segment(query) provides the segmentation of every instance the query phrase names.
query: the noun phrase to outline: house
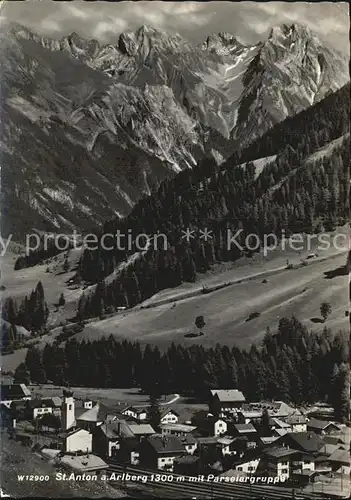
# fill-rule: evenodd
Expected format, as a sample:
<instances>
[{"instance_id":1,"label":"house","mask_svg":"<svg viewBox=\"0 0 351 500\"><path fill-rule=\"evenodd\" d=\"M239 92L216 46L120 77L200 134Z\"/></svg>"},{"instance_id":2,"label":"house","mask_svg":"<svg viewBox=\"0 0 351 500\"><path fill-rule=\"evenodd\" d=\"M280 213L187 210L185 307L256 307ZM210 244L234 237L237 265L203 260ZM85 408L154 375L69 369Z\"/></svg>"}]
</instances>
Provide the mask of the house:
<instances>
[{"instance_id":1,"label":"house","mask_svg":"<svg viewBox=\"0 0 351 500\"><path fill-rule=\"evenodd\" d=\"M124 409L121 413L122 415L129 416L137 420L146 420L148 415L146 409L144 408L136 408L132 406L128 406L128 407Z\"/></svg>"},{"instance_id":2,"label":"house","mask_svg":"<svg viewBox=\"0 0 351 500\"><path fill-rule=\"evenodd\" d=\"M276 417L270 417L268 421L268 424L273 435L275 430L281 430L285 431L285 433L293 431L290 425L290 424Z\"/></svg>"},{"instance_id":3,"label":"house","mask_svg":"<svg viewBox=\"0 0 351 500\"><path fill-rule=\"evenodd\" d=\"M255 474L259 466L261 458L257 457L250 460L244 461L236 465L235 466L235 470L242 472L246 474Z\"/></svg>"},{"instance_id":4,"label":"house","mask_svg":"<svg viewBox=\"0 0 351 500\"><path fill-rule=\"evenodd\" d=\"M349 451L340 449L336 450L331 454L329 458L329 462L331 466L333 471L340 474L350 475L350 455Z\"/></svg>"},{"instance_id":5,"label":"house","mask_svg":"<svg viewBox=\"0 0 351 500\"><path fill-rule=\"evenodd\" d=\"M119 422L114 422L104 423L94 429L93 438L93 449L96 454L100 456L110 458L114 456L120 448L121 440L121 429L122 423L118 421Z\"/></svg>"},{"instance_id":6,"label":"house","mask_svg":"<svg viewBox=\"0 0 351 500\"><path fill-rule=\"evenodd\" d=\"M219 418L218 419L214 419L212 423L213 435L216 436L220 436L226 433L228 428L228 426L226 422L223 419Z\"/></svg>"},{"instance_id":7,"label":"house","mask_svg":"<svg viewBox=\"0 0 351 500\"><path fill-rule=\"evenodd\" d=\"M53 413L54 404L51 398L44 399L37 398L28 400L26 406L26 410L25 412L28 419L34 420L42 416L47 413Z\"/></svg>"},{"instance_id":8,"label":"house","mask_svg":"<svg viewBox=\"0 0 351 500\"><path fill-rule=\"evenodd\" d=\"M217 441L218 444L221 448L223 457L224 456L230 456L238 454L236 448L235 444L237 440L237 438L229 436L222 436L224 437L220 437Z\"/></svg>"},{"instance_id":9,"label":"house","mask_svg":"<svg viewBox=\"0 0 351 500\"><path fill-rule=\"evenodd\" d=\"M295 414L297 415L292 415L288 416L285 420L285 422L291 426L291 432L306 432L307 430L307 423L308 419L303 415L299 415Z\"/></svg>"},{"instance_id":10,"label":"house","mask_svg":"<svg viewBox=\"0 0 351 500\"><path fill-rule=\"evenodd\" d=\"M315 433L311 432L302 432L298 433L297 432L293 433L289 433L283 436L276 441L282 446L289 447L302 452L305 452L306 454L315 456L320 453L321 453L325 445L324 440L320 436Z\"/></svg>"},{"instance_id":11,"label":"house","mask_svg":"<svg viewBox=\"0 0 351 500\"><path fill-rule=\"evenodd\" d=\"M179 419L179 415L175 410L171 409L166 409L161 412L160 424L171 424L178 423Z\"/></svg>"},{"instance_id":12,"label":"house","mask_svg":"<svg viewBox=\"0 0 351 500\"><path fill-rule=\"evenodd\" d=\"M173 471L174 461L178 458L187 454L185 447L181 441L177 436L169 435L170 436L154 435L143 440L140 444L139 452L140 454L140 464L146 467L164 470Z\"/></svg>"},{"instance_id":13,"label":"house","mask_svg":"<svg viewBox=\"0 0 351 500\"><path fill-rule=\"evenodd\" d=\"M92 451L92 434L84 429L76 428L66 431L65 433L59 434L59 437L62 441L62 445L61 449L68 453L82 452L91 453Z\"/></svg>"},{"instance_id":14,"label":"house","mask_svg":"<svg viewBox=\"0 0 351 500\"><path fill-rule=\"evenodd\" d=\"M83 400L82 403L84 409L92 409L95 404L91 399L86 398L86 399Z\"/></svg>"},{"instance_id":15,"label":"house","mask_svg":"<svg viewBox=\"0 0 351 500\"><path fill-rule=\"evenodd\" d=\"M81 455L71 455L67 454L62 456L58 455L55 459L55 464L60 467L73 471L76 473L86 473L97 474L103 471L108 469L108 465L99 457L95 455L91 454Z\"/></svg>"},{"instance_id":16,"label":"house","mask_svg":"<svg viewBox=\"0 0 351 500\"><path fill-rule=\"evenodd\" d=\"M334 423L329 421L318 420L314 418L307 423L307 431L311 431L316 433L317 434L321 435L330 434L332 433L340 430L338 426Z\"/></svg>"},{"instance_id":17,"label":"house","mask_svg":"<svg viewBox=\"0 0 351 500\"><path fill-rule=\"evenodd\" d=\"M246 401L244 396L242 392L236 389L218 389L210 391L209 404L209 410L212 414L217 415L228 412L234 412L241 408Z\"/></svg>"},{"instance_id":18,"label":"house","mask_svg":"<svg viewBox=\"0 0 351 500\"><path fill-rule=\"evenodd\" d=\"M251 423L256 424L261 422L263 411L257 410L251 410L253 411L247 410L242 410L237 412L237 422L241 424L247 424Z\"/></svg>"},{"instance_id":19,"label":"house","mask_svg":"<svg viewBox=\"0 0 351 500\"><path fill-rule=\"evenodd\" d=\"M296 415L301 413L297 409L290 406L286 403L282 401L272 401L267 402L255 402L242 405L241 410L243 412L254 412L261 413L261 417L266 409L270 417L276 417L281 419L285 419L291 415Z\"/></svg>"},{"instance_id":20,"label":"house","mask_svg":"<svg viewBox=\"0 0 351 500\"><path fill-rule=\"evenodd\" d=\"M163 435L168 435L170 434L175 435L179 437L184 437L188 434L192 432L196 429L196 426L189 425L176 423L177 424L161 424L160 427L162 436Z\"/></svg>"},{"instance_id":21,"label":"house","mask_svg":"<svg viewBox=\"0 0 351 500\"><path fill-rule=\"evenodd\" d=\"M292 470L292 460L298 456L298 452L296 450L281 446L277 446L263 450L262 455L257 472L258 474L261 472L268 476L278 477L282 481L288 480L291 474Z\"/></svg>"},{"instance_id":22,"label":"house","mask_svg":"<svg viewBox=\"0 0 351 500\"><path fill-rule=\"evenodd\" d=\"M187 436L180 437L180 439L186 450L187 454L192 455L193 455L195 451L197 448L197 441L195 437L190 433L189 433L185 435Z\"/></svg>"},{"instance_id":23,"label":"house","mask_svg":"<svg viewBox=\"0 0 351 500\"><path fill-rule=\"evenodd\" d=\"M258 434L257 431L254 426L250 423L248 424L234 424L233 428L234 434L237 437L246 437L247 439L247 447L248 449L252 449L256 447L256 443L258 438Z\"/></svg>"},{"instance_id":24,"label":"house","mask_svg":"<svg viewBox=\"0 0 351 500\"><path fill-rule=\"evenodd\" d=\"M10 381L6 381L2 380L1 387L1 403L9 408L12 402L12 401L27 400L31 400L32 396L30 391L25 384L19 383L13 383Z\"/></svg>"},{"instance_id":25,"label":"house","mask_svg":"<svg viewBox=\"0 0 351 500\"><path fill-rule=\"evenodd\" d=\"M99 402L92 407L91 409L85 410L80 414L76 416L76 421L78 426L86 429L92 431L104 422L117 420L119 415L115 409L107 407L107 406Z\"/></svg>"}]
</instances>

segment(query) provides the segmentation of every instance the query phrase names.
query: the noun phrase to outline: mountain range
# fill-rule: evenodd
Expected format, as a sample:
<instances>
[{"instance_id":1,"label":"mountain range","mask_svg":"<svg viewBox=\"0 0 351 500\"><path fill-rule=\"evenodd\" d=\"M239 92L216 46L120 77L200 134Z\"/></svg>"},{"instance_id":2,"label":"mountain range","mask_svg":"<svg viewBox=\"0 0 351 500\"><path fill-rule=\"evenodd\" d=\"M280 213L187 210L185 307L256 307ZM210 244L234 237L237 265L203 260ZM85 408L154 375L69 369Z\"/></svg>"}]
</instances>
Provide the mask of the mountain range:
<instances>
[{"instance_id":1,"label":"mountain range","mask_svg":"<svg viewBox=\"0 0 351 500\"><path fill-rule=\"evenodd\" d=\"M218 164L225 162L235 151L246 148L276 124L315 104L344 85L350 79L347 58L322 44L306 27L297 24L274 27L268 39L252 46L244 46L230 33L211 34L199 47L178 36L171 36L146 26L121 34L115 45L101 45L95 40L87 40L74 33L59 40L52 40L33 33L23 26L11 24L1 28L1 96L0 104L1 130L0 148L2 161L2 234L12 233L19 239L34 229L59 232L91 229L92 225L100 226L107 218L127 216L138 200L156 190L162 181L185 169L193 168L209 157Z\"/></svg>"}]
</instances>

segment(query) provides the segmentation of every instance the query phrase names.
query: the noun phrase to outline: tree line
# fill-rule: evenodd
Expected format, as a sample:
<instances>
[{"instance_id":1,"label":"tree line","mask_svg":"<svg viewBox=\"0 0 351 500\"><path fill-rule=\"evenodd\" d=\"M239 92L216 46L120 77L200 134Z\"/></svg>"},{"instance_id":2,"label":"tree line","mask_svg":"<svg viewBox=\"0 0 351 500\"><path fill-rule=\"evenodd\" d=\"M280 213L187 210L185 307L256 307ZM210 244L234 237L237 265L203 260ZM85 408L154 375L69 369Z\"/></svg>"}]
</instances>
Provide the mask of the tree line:
<instances>
[{"instance_id":1,"label":"tree line","mask_svg":"<svg viewBox=\"0 0 351 500\"><path fill-rule=\"evenodd\" d=\"M132 307L160 290L196 280L197 273L206 272L215 262L233 261L244 255L252 255L253 251L247 244L246 236L253 233L262 241L264 234L273 233L279 237L284 230L286 237L295 232L310 232L331 231L338 225L346 224L349 214L349 183L350 143L349 129L350 85L325 98L321 102L276 126L247 149L237 152L219 167L213 159L203 159L195 169L183 171L176 176L163 182L157 192L141 200L124 220L116 219L106 222L101 234L127 234L129 229L135 235L143 233L154 235L158 232L167 235L167 249L151 247L130 262L128 258L138 251L135 243L127 250L119 249L113 239L105 238L104 244L112 247L111 251L100 247L96 250L86 249L79 263L76 279L97 284L93 296L82 296L78 309L79 319L115 312L116 307ZM198 237L186 242L181 231L188 228L197 232L206 228L212 233L207 241ZM271 156L278 153L257 177L252 160L261 156ZM238 231L242 232L236 240L242 249L235 244L228 245L228 234L234 234ZM106 286L104 279L118 268L114 278ZM324 154L311 155L323 147L327 148Z\"/></svg>"},{"instance_id":2,"label":"tree line","mask_svg":"<svg viewBox=\"0 0 351 500\"><path fill-rule=\"evenodd\" d=\"M115 387L138 387L146 393L153 395L178 392L206 399L209 388L237 388L243 392L248 401L270 400L277 399L296 404L326 401L333 405L337 420L346 420L349 409L349 336L341 331L334 335L325 327L322 333L311 332L295 318L281 318L276 332L267 331L261 345L252 345L248 350L218 344L214 347L206 348L200 345L185 346L173 344L162 353L157 346L148 345L142 346L137 342L118 341L112 336L93 341L85 340L78 342L74 339L68 340L64 346L49 344L41 351L34 346L29 349L24 363L17 368L15 378L43 384L49 380L56 384L104 388Z\"/></svg>"},{"instance_id":3,"label":"tree line","mask_svg":"<svg viewBox=\"0 0 351 500\"><path fill-rule=\"evenodd\" d=\"M2 308L2 318L9 326L10 332L3 328L3 339L2 346L6 345L9 346L11 336L11 332L14 333L16 339L16 325L22 326L33 334L41 333L45 327L49 313L49 309L45 300L45 295L42 283L39 281L37 285L30 295L25 297L19 305L12 297L8 297L4 302Z\"/></svg>"}]
</instances>

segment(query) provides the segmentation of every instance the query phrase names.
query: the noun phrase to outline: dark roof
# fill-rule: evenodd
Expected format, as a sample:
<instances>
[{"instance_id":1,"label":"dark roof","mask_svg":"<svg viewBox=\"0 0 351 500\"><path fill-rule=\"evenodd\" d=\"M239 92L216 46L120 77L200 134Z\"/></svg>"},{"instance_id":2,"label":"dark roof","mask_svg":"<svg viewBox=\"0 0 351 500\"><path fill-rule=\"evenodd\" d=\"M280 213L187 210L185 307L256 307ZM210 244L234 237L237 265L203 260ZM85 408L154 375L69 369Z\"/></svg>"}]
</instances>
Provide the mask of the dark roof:
<instances>
[{"instance_id":1,"label":"dark roof","mask_svg":"<svg viewBox=\"0 0 351 500\"><path fill-rule=\"evenodd\" d=\"M303 415L290 415L285 419L286 423L291 424L289 425L299 424L303 424L307 423L307 418Z\"/></svg>"},{"instance_id":2,"label":"dark roof","mask_svg":"<svg viewBox=\"0 0 351 500\"><path fill-rule=\"evenodd\" d=\"M280 439L285 442L288 441L291 446L296 449L310 453L316 453L320 451L324 446L324 442L322 438L313 432L300 432L296 433L288 433Z\"/></svg>"},{"instance_id":3,"label":"dark roof","mask_svg":"<svg viewBox=\"0 0 351 500\"><path fill-rule=\"evenodd\" d=\"M186 453L185 447L179 438L172 435L168 436L154 435L147 438L147 442L153 447L156 452L160 454L165 453L182 453L182 452Z\"/></svg>"},{"instance_id":4,"label":"dark roof","mask_svg":"<svg viewBox=\"0 0 351 500\"><path fill-rule=\"evenodd\" d=\"M329 426L332 425L336 427L337 427L337 425L329 421L317 420L319 419L312 418L307 424L308 427L311 428L321 430L323 430Z\"/></svg>"},{"instance_id":5,"label":"dark roof","mask_svg":"<svg viewBox=\"0 0 351 500\"><path fill-rule=\"evenodd\" d=\"M51 398L42 399L38 398L34 398L36 399L28 400L28 406L33 409L38 408L51 408L56 406Z\"/></svg>"},{"instance_id":6,"label":"dark roof","mask_svg":"<svg viewBox=\"0 0 351 500\"><path fill-rule=\"evenodd\" d=\"M280 458L298 453L300 453L298 451L290 448L284 447L272 447L274 448L269 448L264 450L263 453L268 456L275 458Z\"/></svg>"},{"instance_id":7,"label":"dark roof","mask_svg":"<svg viewBox=\"0 0 351 500\"><path fill-rule=\"evenodd\" d=\"M197 442L195 438L191 433L187 433L185 436L180 437L181 442L185 445L190 444L195 444Z\"/></svg>"},{"instance_id":8,"label":"dark roof","mask_svg":"<svg viewBox=\"0 0 351 500\"><path fill-rule=\"evenodd\" d=\"M1 400L21 398L24 397L28 397L32 396L30 391L25 384L15 383L11 383L8 381L1 380Z\"/></svg>"}]
</instances>

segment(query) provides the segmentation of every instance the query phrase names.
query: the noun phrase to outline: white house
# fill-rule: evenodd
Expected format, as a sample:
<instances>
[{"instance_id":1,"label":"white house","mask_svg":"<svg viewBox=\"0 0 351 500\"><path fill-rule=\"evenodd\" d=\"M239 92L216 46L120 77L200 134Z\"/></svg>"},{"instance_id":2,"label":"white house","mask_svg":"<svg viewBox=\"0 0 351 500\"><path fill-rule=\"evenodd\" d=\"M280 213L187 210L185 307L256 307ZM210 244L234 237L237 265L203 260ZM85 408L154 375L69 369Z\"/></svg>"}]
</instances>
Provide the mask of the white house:
<instances>
[{"instance_id":1,"label":"white house","mask_svg":"<svg viewBox=\"0 0 351 500\"><path fill-rule=\"evenodd\" d=\"M173 424L178 423L179 418L179 414L175 411L172 409L165 409L161 414L160 424Z\"/></svg>"},{"instance_id":2,"label":"white house","mask_svg":"<svg viewBox=\"0 0 351 500\"><path fill-rule=\"evenodd\" d=\"M235 466L235 470L242 472L246 474L255 474L257 470L260 463L261 458L254 458L254 459L247 461L246 461Z\"/></svg>"},{"instance_id":3,"label":"white house","mask_svg":"<svg viewBox=\"0 0 351 500\"><path fill-rule=\"evenodd\" d=\"M291 432L306 432L307 430L307 425L308 419L303 415L290 415L292 416L288 416L285 420L285 422L291 426Z\"/></svg>"},{"instance_id":4,"label":"white house","mask_svg":"<svg viewBox=\"0 0 351 500\"><path fill-rule=\"evenodd\" d=\"M68 453L81 452L92 452L92 434L84 429L76 428L62 435L63 441L63 447L64 451Z\"/></svg>"},{"instance_id":5,"label":"white house","mask_svg":"<svg viewBox=\"0 0 351 500\"><path fill-rule=\"evenodd\" d=\"M216 436L220 436L226 433L227 431L228 426L226 422L222 419L219 418L213 422L213 435Z\"/></svg>"},{"instance_id":6,"label":"white house","mask_svg":"<svg viewBox=\"0 0 351 500\"><path fill-rule=\"evenodd\" d=\"M147 412L145 408L138 408L131 406L130 406L126 408L120 413L126 416L129 416L135 419L140 421L148 419L147 418Z\"/></svg>"}]
</instances>

